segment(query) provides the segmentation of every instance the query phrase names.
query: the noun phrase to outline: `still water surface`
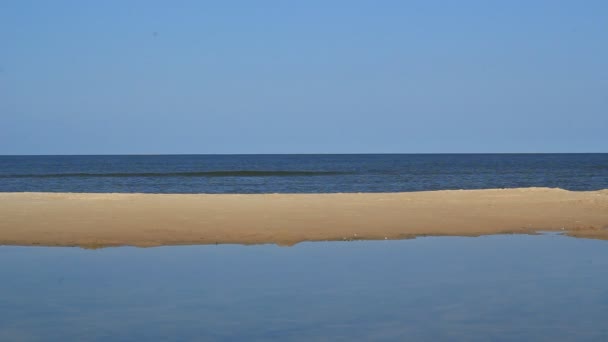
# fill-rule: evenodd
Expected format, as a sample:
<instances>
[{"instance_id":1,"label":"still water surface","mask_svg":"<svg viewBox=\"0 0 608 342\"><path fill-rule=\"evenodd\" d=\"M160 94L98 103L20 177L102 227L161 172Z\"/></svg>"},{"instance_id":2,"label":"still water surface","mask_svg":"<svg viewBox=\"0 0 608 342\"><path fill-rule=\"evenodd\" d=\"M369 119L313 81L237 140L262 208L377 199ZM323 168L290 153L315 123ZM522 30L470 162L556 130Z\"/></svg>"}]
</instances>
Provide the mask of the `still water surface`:
<instances>
[{"instance_id":1,"label":"still water surface","mask_svg":"<svg viewBox=\"0 0 608 342\"><path fill-rule=\"evenodd\" d=\"M529 236L510 235L474 238L438 237L399 241L304 243L288 248L271 245L245 246L235 245L162 247L143 249L129 247L88 250L74 248L0 247L0 341L144 341L149 340L220 341L285 340L306 341L315 340L482 341L608 341L608 242L570 238L556 235Z\"/></svg>"}]
</instances>

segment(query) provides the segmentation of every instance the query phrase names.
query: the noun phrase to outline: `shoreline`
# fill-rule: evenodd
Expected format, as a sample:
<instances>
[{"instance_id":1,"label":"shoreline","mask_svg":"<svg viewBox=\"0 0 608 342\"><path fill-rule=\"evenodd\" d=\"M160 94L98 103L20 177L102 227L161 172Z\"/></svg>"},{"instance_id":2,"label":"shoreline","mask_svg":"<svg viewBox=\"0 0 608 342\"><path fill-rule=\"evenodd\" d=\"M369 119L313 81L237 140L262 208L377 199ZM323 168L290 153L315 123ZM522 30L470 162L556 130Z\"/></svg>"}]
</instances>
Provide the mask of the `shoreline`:
<instances>
[{"instance_id":1,"label":"shoreline","mask_svg":"<svg viewBox=\"0 0 608 342\"><path fill-rule=\"evenodd\" d=\"M0 245L41 246L76 246L86 248L96 248L118 246L135 246L144 247L168 245L239 244L258 244L271 243L287 246L306 241L383 240L414 238L420 236L472 236L521 233L528 234L543 231L557 231L576 237L608 240L608 190L590 191L570 191L553 188L516 188L512 189L452 190L394 193L255 194L164 194L98 193L0 193Z\"/></svg>"}]
</instances>

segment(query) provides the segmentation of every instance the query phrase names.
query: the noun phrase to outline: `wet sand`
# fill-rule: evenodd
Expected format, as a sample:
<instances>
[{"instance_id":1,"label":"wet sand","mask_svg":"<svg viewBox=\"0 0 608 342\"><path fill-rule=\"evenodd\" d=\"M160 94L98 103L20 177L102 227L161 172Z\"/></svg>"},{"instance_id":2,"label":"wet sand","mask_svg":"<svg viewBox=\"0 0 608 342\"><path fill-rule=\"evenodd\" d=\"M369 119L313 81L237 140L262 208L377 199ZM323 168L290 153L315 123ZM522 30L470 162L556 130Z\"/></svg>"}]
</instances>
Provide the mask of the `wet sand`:
<instances>
[{"instance_id":1,"label":"wet sand","mask_svg":"<svg viewBox=\"0 0 608 342\"><path fill-rule=\"evenodd\" d=\"M148 246L194 244L250 244L271 243L290 245L304 241L383 239L400 239L421 236L473 236L510 233L533 233L539 231L559 231L577 237L608 239L608 190L581 192L544 188L523 188L517 189L461 190L399 193L315 194L220 194L148 194L0 193L0 245L78 246L88 248L129 245Z\"/></svg>"}]
</instances>

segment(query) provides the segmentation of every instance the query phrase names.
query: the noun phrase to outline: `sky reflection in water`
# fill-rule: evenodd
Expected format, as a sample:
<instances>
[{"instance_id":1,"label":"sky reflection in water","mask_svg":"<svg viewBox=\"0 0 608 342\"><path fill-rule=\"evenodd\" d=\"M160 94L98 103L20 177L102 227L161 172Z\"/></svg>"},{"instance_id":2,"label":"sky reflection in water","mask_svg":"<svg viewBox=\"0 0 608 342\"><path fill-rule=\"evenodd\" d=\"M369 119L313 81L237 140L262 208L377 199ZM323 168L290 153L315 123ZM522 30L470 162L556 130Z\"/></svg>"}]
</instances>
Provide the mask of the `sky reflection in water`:
<instances>
[{"instance_id":1,"label":"sky reflection in water","mask_svg":"<svg viewBox=\"0 0 608 342\"><path fill-rule=\"evenodd\" d=\"M398 241L303 243L290 248L267 245L249 246L229 245L162 247L143 249L129 247L88 250L74 248L0 247L0 340L49 341L78 340L106 340L135 341L155 339L186 340L351 340L443 340L512 341L521 340L608 341L608 326L604 323L608 310L608 242L570 238L556 235L531 236L513 235L474 238L440 237Z\"/></svg>"}]
</instances>

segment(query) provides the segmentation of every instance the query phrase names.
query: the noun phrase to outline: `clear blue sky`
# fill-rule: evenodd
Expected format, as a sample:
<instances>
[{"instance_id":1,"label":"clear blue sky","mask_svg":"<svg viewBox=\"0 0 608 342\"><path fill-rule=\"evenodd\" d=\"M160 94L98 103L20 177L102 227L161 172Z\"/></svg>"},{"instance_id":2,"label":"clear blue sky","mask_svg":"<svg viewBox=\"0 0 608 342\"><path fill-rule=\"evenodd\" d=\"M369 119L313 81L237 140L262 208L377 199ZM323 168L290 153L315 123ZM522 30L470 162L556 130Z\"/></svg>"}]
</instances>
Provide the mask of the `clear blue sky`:
<instances>
[{"instance_id":1,"label":"clear blue sky","mask_svg":"<svg viewBox=\"0 0 608 342\"><path fill-rule=\"evenodd\" d=\"M151 1L50 1L4 0L0 2L0 154L234 153L513 152L608 152L608 1Z\"/></svg>"}]
</instances>

